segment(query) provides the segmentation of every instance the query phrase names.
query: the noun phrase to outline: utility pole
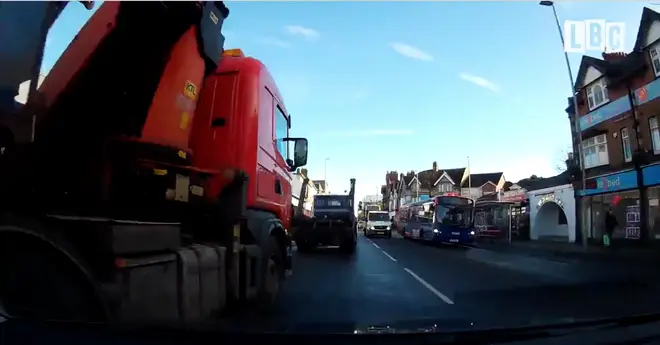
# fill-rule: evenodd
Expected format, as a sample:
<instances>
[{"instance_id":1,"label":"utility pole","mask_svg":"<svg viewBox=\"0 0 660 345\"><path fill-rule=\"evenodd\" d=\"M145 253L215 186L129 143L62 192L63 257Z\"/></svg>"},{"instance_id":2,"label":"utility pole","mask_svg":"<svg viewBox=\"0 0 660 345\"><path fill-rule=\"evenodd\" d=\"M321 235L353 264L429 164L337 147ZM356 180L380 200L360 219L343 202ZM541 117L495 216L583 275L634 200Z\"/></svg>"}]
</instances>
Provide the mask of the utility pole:
<instances>
[{"instance_id":1,"label":"utility pole","mask_svg":"<svg viewBox=\"0 0 660 345\"><path fill-rule=\"evenodd\" d=\"M325 180L327 185L327 164L330 159L329 158L325 158L324 167L324 182Z\"/></svg>"},{"instance_id":2,"label":"utility pole","mask_svg":"<svg viewBox=\"0 0 660 345\"><path fill-rule=\"evenodd\" d=\"M470 199L472 199L471 192L471 177L470 162L470 158L471 157L467 156L467 160L468 176L468 195Z\"/></svg>"},{"instance_id":3,"label":"utility pole","mask_svg":"<svg viewBox=\"0 0 660 345\"><path fill-rule=\"evenodd\" d=\"M573 101L573 117L575 130L577 133L578 140L577 147L581 179L581 187L579 192L580 198L579 207L581 223L581 233L582 245L585 249L588 245L587 239L586 208L586 197L585 193L586 189L586 176L584 166L584 157L582 151L582 131L580 126L577 96L568 55L568 52L564 51L566 65L570 82L571 90L571 94ZM565 41L559 19L553 1L540 1L540 5L552 8L562 46L562 50L565 45Z\"/></svg>"},{"instance_id":4,"label":"utility pole","mask_svg":"<svg viewBox=\"0 0 660 345\"><path fill-rule=\"evenodd\" d=\"M420 182L418 176L418 171L415 171L416 187L416 200L414 201L419 201L419 192Z\"/></svg>"}]
</instances>

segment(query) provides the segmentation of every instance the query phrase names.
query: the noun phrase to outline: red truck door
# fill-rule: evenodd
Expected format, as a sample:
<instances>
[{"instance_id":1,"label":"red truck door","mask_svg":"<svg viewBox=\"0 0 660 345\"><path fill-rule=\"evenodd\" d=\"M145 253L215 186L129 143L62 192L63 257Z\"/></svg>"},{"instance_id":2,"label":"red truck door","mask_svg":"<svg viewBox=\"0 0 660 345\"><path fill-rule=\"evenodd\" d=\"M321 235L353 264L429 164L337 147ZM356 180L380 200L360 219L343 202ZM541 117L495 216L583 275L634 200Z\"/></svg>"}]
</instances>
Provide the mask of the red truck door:
<instances>
[{"instance_id":1,"label":"red truck door","mask_svg":"<svg viewBox=\"0 0 660 345\"><path fill-rule=\"evenodd\" d=\"M274 137L273 141L277 152L275 173L276 185L279 192L277 195L279 203L284 207L283 214L287 222L291 216L289 207L287 207L291 202L292 195L291 184L291 178L286 161L289 157L289 143L282 140L289 136L289 121L283 107L275 97L274 102L275 109L274 113L275 119Z\"/></svg>"},{"instance_id":2,"label":"red truck door","mask_svg":"<svg viewBox=\"0 0 660 345\"><path fill-rule=\"evenodd\" d=\"M277 99L266 87L262 93L260 101L261 116L265 116L261 129L271 134L265 140L260 138L260 145L257 190L258 200L262 203L277 207L286 225L291 217L290 205L291 201L291 177L288 171L286 161L288 157L288 143L282 140L288 136L288 117ZM265 127L266 123L271 126Z\"/></svg>"}]
</instances>

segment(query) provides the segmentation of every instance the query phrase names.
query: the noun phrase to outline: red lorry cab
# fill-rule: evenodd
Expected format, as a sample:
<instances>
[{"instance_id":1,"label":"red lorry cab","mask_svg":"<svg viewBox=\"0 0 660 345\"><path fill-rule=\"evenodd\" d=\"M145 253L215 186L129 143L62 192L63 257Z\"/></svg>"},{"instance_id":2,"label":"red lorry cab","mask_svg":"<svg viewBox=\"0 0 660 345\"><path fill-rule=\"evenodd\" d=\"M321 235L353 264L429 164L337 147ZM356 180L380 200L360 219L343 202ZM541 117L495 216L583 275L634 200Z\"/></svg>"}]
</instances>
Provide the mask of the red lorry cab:
<instances>
[{"instance_id":1,"label":"red lorry cab","mask_svg":"<svg viewBox=\"0 0 660 345\"><path fill-rule=\"evenodd\" d=\"M193 124L190 146L194 154L193 165L201 169L221 171L218 177L209 183L207 194L217 195L228 181L234 169L245 171L250 178L248 188L247 207L273 212L282 221L285 228L289 228L292 216L290 204L292 196L291 185L292 178L286 161L289 157L289 144L281 139L289 137L290 119L276 84L265 66L259 60L245 56L239 49L225 51L222 61L214 73L207 77L201 90Z\"/></svg>"}]
</instances>

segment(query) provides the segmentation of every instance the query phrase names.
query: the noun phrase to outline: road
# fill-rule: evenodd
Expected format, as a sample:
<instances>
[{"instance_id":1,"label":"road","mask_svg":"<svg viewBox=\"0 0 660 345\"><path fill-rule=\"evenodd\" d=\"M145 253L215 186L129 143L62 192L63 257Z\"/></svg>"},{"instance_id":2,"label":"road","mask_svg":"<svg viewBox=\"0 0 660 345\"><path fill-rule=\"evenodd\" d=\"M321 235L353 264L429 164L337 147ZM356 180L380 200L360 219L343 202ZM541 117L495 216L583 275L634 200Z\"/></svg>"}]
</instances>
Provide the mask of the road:
<instances>
[{"instance_id":1,"label":"road","mask_svg":"<svg viewBox=\"0 0 660 345\"><path fill-rule=\"evenodd\" d=\"M656 311L660 310L656 287L629 281L624 277L606 277L596 274L593 267L576 267L556 262L542 262L537 259L519 259L503 258L483 250L448 247L437 248L405 240L396 235L393 239L370 239L360 236L357 251L353 256L342 255L336 248L320 249L313 253L303 254L294 252L294 274L285 283L273 318L284 322L288 325L319 325L339 323L352 323L359 325L413 324L436 321L446 324L448 328L461 327L471 322L487 326L512 326L533 322L544 323L575 319L602 317Z\"/></svg>"}]
</instances>

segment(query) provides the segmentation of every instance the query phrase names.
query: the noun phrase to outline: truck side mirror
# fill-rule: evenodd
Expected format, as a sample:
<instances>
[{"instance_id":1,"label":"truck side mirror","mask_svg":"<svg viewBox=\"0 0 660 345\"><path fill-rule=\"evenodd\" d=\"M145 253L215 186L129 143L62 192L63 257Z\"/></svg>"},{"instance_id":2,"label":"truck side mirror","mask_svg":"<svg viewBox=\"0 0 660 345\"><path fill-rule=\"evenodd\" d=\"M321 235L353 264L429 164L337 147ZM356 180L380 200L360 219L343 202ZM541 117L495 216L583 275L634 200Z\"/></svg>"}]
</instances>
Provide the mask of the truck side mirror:
<instances>
[{"instance_id":1,"label":"truck side mirror","mask_svg":"<svg viewBox=\"0 0 660 345\"><path fill-rule=\"evenodd\" d=\"M287 142L294 142L293 157L293 162L287 161L290 165L290 170L294 172L296 168L307 165L308 147L308 140L305 138L285 138L284 141Z\"/></svg>"}]
</instances>

